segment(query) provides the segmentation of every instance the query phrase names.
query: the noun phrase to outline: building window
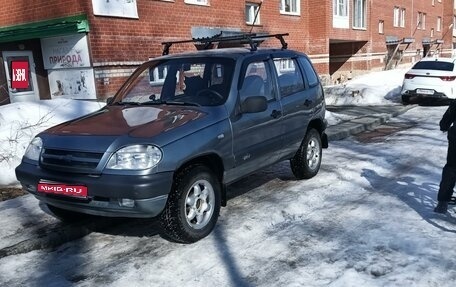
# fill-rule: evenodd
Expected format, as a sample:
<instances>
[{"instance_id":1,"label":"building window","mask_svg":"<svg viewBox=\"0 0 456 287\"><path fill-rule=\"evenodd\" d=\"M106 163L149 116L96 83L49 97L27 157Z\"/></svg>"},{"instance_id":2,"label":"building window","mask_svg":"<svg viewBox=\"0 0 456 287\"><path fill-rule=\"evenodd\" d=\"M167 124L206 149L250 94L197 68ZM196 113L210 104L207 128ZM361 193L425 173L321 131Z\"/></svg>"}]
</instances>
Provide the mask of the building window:
<instances>
[{"instance_id":1,"label":"building window","mask_svg":"<svg viewBox=\"0 0 456 287\"><path fill-rule=\"evenodd\" d=\"M426 16L426 14L422 12L418 12L417 21L417 29L420 29L425 30Z\"/></svg>"},{"instance_id":2,"label":"building window","mask_svg":"<svg viewBox=\"0 0 456 287\"><path fill-rule=\"evenodd\" d=\"M300 0L281 0L280 3L280 12L284 14L287 14L300 15Z\"/></svg>"},{"instance_id":3,"label":"building window","mask_svg":"<svg viewBox=\"0 0 456 287\"><path fill-rule=\"evenodd\" d=\"M431 28L430 35L431 38L434 37L434 28Z\"/></svg>"},{"instance_id":4,"label":"building window","mask_svg":"<svg viewBox=\"0 0 456 287\"><path fill-rule=\"evenodd\" d=\"M442 19L441 17L437 17L437 22L436 29L439 33L441 30Z\"/></svg>"},{"instance_id":5,"label":"building window","mask_svg":"<svg viewBox=\"0 0 456 287\"><path fill-rule=\"evenodd\" d=\"M245 9L245 13L246 23L249 24L254 25L258 25L260 24L260 20L259 5L254 3L246 3ZM255 18L256 15L256 20ZM258 12L258 16L257 14Z\"/></svg>"},{"instance_id":6,"label":"building window","mask_svg":"<svg viewBox=\"0 0 456 287\"><path fill-rule=\"evenodd\" d=\"M432 6L435 6L435 0L432 0Z\"/></svg>"},{"instance_id":7,"label":"building window","mask_svg":"<svg viewBox=\"0 0 456 287\"><path fill-rule=\"evenodd\" d=\"M384 20L379 20L378 30L379 34L384 34Z\"/></svg>"},{"instance_id":8,"label":"building window","mask_svg":"<svg viewBox=\"0 0 456 287\"><path fill-rule=\"evenodd\" d=\"M209 0L184 0L184 2L189 4L204 5L209 5Z\"/></svg>"},{"instance_id":9,"label":"building window","mask_svg":"<svg viewBox=\"0 0 456 287\"><path fill-rule=\"evenodd\" d=\"M399 27L400 13L400 8L398 7L394 7L393 14L393 26L395 27Z\"/></svg>"},{"instance_id":10,"label":"building window","mask_svg":"<svg viewBox=\"0 0 456 287\"><path fill-rule=\"evenodd\" d=\"M393 12L393 26L396 27L405 27L406 11L406 9L395 6Z\"/></svg>"},{"instance_id":11,"label":"building window","mask_svg":"<svg viewBox=\"0 0 456 287\"><path fill-rule=\"evenodd\" d=\"M333 0L333 15L338 16L344 16L342 17L348 16L348 0Z\"/></svg>"},{"instance_id":12,"label":"building window","mask_svg":"<svg viewBox=\"0 0 456 287\"><path fill-rule=\"evenodd\" d=\"M366 0L354 0L353 5L354 3L353 12L353 27L356 28L366 28L366 10L367 12L366 5Z\"/></svg>"},{"instance_id":13,"label":"building window","mask_svg":"<svg viewBox=\"0 0 456 287\"><path fill-rule=\"evenodd\" d=\"M404 28L405 26L406 13L406 9L405 8L401 8L400 11L400 27Z\"/></svg>"}]
</instances>

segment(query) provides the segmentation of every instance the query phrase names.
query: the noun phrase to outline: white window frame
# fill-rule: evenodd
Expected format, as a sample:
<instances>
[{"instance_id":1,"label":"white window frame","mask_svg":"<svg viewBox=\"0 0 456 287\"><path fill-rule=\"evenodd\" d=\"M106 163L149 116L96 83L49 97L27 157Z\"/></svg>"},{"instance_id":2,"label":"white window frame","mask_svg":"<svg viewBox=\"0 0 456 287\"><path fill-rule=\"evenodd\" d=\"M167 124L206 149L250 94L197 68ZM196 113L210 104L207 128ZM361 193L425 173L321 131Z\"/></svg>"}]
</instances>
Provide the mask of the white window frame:
<instances>
[{"instance_id":1,"label":"white window frame","mask_svg":"<svg viewBox=\"0 0 456 287\"><path fill-rule=\"evenodd\" d=\"M353 28L360 29L366 29L367 27L367 0L353 0Z\"/></svg>"},{"instance_id":2,"label":"white window frame","mask_svg":"<svg viewBox=\"0 0 456 287\"><path fill-rule=\"evenodd\" d=\"M280 12L281 14L292 15L300 15L301 9L301 0L281 0L280 3ZM290 11L286 11L286 7L288 2L289 3Z\"/></svg>"},{"instance_id":3,"label":"white window frame","mask_svg":"<svg viewBox=\"0 0 456 287\"><path fill-rule=\"evenodd\" d=\"M258 12L257 18L255 19L255 16L259 8L259 4L246 2L245 4L246 22L246 24L253 25L260 25L260 16L261 12ZM254 19L255 20L255 24L254 21Z\"/></svg>"},{"instance_id":4,"label":"white window frame","mask_svg":"<svg viewBox=\"0 0 456 287\"><path fill-rule=\"evenodd\" d=\"M384 34L384 20L379 20L378 30L379 34Z\"/></svg>"},{"instance_id":5,"label":"white window frame","mask_svg":"<svg viewBox=\"0 0 456 287\"><path fill-rule=\"evenodd\" d=\"M348 17L349 12L348 5L348 0L333 0L333 15L335 16L344 17Z\"/></svg>"},{"instance_id":6,"label":"white window frame","mask_svg":"<svg viewBox=\"0 0 456 287\"><path fill-rule=\"evenodd\" d=\"M348 0L333 0L333 27L336 28L349 29L350 27L349 10L350 9L349 2Z\"/></svg>"},{"instance_id":7,"label":"white window frame","mask_svg":"<svg viewBox=\"0 0 456 287\"><path fill-rule=\"evenodd\" d=\"M441 31L442 22L442 18L439 16L438 15L437 20L436 30L439 32Z\"/></svg>"},{"instance_id":8,"label":"white window frame","mask_svg":"<svg viewBox=\"0 0 456 287\"><path fill-rule=\"evenodd\" d=\"M195 5L209 6L209 0L184 0L184 3Z\"/></svg>"},{"instance_id":9,"label":"white window frame","mask_svg":"<svg viewBox=\"0 0 456 287\"><path fill-rule=\"evenodd\" d=\"M393 9L393 27L399 27L400 21L400 7L396 6Z\"/></svg>"},{"instance_id":10,"label":"white window frame","mask_svg":"<svg viewBox=\"0 0 456 287\"><path fill-rule=\"evenodd\" d=\"M405 27L406 13L406 8L400 8L400 16L399 25L402 29L403 28Z\"/></svg>"},{"instance_id":11,"label":"white window frame","mask_svg":"<svg viewBox=\"0 0 456 287\"><path fill-rule=\"evenodd\" d=\"M426 13L420 12L418 12L417 21L417 29L421 30L425 30L426 28Z\"/></svg>"}]
</instances>

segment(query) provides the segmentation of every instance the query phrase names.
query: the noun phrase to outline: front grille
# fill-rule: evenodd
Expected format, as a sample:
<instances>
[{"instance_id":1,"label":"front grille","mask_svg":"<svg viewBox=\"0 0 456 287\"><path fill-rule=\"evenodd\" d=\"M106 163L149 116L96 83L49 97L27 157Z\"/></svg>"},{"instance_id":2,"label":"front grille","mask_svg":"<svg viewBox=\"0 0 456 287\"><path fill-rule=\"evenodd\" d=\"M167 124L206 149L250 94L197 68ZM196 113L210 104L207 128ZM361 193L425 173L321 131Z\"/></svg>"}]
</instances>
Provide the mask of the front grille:
<instances>
[{"instance_id":1,"label":"front grille","mask_svg":"<svg viewBox=\"0 0 456 287\"><path fill-rule=\"evenodd\" d=\"M104 153L83 152L79 151L74 151L51 149L44 149L42 154L42 158L41 165L48 168L56 169L60 170L79 169L85 171L90 171L96 169Z\"/></svg>"}]
</instances>

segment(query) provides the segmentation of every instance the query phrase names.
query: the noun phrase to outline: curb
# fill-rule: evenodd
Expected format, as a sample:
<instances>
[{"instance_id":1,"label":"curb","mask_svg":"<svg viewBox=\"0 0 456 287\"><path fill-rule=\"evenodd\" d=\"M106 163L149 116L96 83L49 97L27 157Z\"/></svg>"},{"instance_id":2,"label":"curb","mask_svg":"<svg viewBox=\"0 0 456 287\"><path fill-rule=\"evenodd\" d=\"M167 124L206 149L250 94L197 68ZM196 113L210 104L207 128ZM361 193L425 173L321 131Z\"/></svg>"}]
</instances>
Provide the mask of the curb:
<instances>
[{"instance_id":1,"label":"curb","mask_svg":"<svg viewBox=\"0 0 456 287\"><path fill-rule=\"evenodd\" d=\"M329 141L341 140L348 137L365 131L370 130L386 122L390 119L404 113L413 108L417 105L408 105L398 109L389 113L382 113L369 115L356 118L341 122L335 125L330 126L326 129L326 133Z\"/></svg>"}]
</instances>

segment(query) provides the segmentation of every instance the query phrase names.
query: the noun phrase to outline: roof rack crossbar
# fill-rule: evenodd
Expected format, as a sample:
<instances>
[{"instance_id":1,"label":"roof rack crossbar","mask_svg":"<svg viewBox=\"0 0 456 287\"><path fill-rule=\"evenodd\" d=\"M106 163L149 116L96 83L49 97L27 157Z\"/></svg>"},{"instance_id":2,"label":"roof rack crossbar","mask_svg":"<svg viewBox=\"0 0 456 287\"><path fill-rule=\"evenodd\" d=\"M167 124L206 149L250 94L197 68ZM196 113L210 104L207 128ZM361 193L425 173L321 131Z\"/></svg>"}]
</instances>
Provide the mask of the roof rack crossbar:
<instances>
[{"instance_id":1,"label":"roof rack crossbar","mask_svg":"<svg viewBox=\"0 0 456 287\"><path fill-rule=\"evenodd\" d=\"M258 39L269 38L274 37L280 40L283 49L287 49L288 45L284 39L284 36L288 36L288 33L278 34L266 34L262 35L252 34L245 34L233 36L229 36L223 37L221 33L211 37L201 38L197 38L186 40L172 41L162 42L163 48L162 55L168 55L170 47L174 44L189 43L195 43L204 44L204 49L209 49L214 42L220 43L221 42L226 42L235 41L246 42L250 45L250 49L253 51L257 50L258 44L253 39Z\"/></svg>"}]
</instances>

